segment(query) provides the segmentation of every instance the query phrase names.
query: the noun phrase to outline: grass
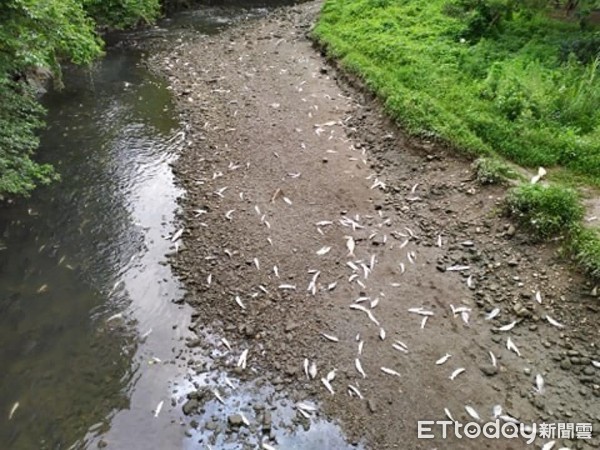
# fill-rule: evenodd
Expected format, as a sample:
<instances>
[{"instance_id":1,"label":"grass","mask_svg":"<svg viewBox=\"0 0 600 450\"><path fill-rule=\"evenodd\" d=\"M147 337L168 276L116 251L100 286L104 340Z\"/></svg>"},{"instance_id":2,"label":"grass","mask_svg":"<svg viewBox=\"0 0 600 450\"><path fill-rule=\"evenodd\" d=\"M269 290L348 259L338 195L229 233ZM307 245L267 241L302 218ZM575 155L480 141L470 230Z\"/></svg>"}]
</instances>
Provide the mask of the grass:
<instances>
[{"instance_id":1,"label":"grass","mask_svg":"<svg viewBox=\"0 0 600 450\"><path fill-rule=\"evenodd\" d=\"M498 29L473 37L473 13L448 0L327 0L313 35L345 68L360 76L383 101L388 112L411 133L433 135L470 153L481 155L499 154L523 166L565 167L571 173L585 176L591 184L600 185L600 83L596 54L577 54L580 42L590 42L599 37L594 31L581 31L577 24L552 19L543 14L518 11Z\"/></svg>"},{"instance_id":2,"label":"grass","mask_svg":"<svg viewBox=\"0 0 600 450\"><path fill-rule=\"evenodd\" d=\"M326 0L313 37L347 70L359 76L383 102L387 112L412 134L437 138L475 157L474 168L478 180L485 184L500 183L521 177L504 159L526 167L545 166L557 174L550 186L523 184L508 191L505 209L539 240L561 238L581 267L594 276L600 278L600 230L582 227L584 210L575 186L582 183L600 186L600 32L592 29L583 31L578 24L552 19L545 11L517 10L502 21L485 23L485 12L472 5L502 5L503 0L485 1L459 0Z\"/></svg>"}]
</instances>

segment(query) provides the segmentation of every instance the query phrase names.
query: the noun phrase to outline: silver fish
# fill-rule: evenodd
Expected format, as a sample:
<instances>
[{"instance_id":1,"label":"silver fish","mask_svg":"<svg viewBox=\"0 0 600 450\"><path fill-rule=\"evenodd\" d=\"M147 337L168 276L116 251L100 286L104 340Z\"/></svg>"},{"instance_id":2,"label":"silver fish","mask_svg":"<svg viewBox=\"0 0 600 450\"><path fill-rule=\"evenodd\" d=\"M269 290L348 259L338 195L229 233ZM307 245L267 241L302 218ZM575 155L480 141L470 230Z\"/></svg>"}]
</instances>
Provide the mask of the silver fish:
<instances>
[{"instance_id":1,"label":"silver fish","mask_svg":"<svg viewBox=\"0 0 600 450\"><path fill-rule=\"evenodd\" d=\"M288 197L284 196L283 195L283 200L286 204L290 205L294 204L292 202Z\"/></svg>"},{"instance_id":2,"label":"silver fish","mask_svg":"<svg viewBox=\"0 0 600 450\"><path fill-rule=\"evenodd\" d=\"M334 395L334 391L330 383L327 379L323 378L321 378L321 381L326 388L330 393L332 395Z\"/></svg>"},{"instance_id":3,"label":"silver fish","mask_svg":"<svg viewBox=\"0 0 600 450\"><path fill-rule=\"evenodd\" d=\"M355 366L357 370L362 376L364 378L366 378L366 374L363 369L360 361L357 357L355 360Z\"/></svg>"},{"instance_id":4,"label":"silver fish","mask_svg":"<svg viewBox=\"0 0 600 450\"><path fill-rule=\"evenodd\" d=\"M429 317L430 316L427 316L423 317L423 318L421 322L420 328L423 329L424 329Z\"/></svg>"},{"instance_id":5,"label":"silver fish","mask_svg":"<svg viewBox=\"0 0 600 450\"><path fill-rule=\"evenodd\" d=\"M184 231L184 229L182 228L175 232L171 238L171 242L174 242L178 240L182 235Z\"/></svg>"},{"instance_id":6,"label":"silver fish","mask_svg":"<svg viewBox=\"0 0 600 450\"><path fill-rule=\"evenodd\" d=\"M537 291L535 295L535 297L536 301L540 304L542 304L542 299L541 292L539 291Z\"/></svg>"},{"instance_id":7,"label":"silver fish","mask_svg":"<svg viewBox=\"0 0 600 450\"><path fill-rule=\"evenodd\" d=\"M346 246L348 250L348 254L347 257L351 257L353 258L355 257L354 253L355 247L355 242L352 236L343 236L346 240Z\"/></svg>"},{"instance_id":8,"label":"silver fish","mask_svg":"<svg viewBox=\"0 0 600 450\"><path fill-rule=\"evenodd\" d=\"M154 417L158 417L162 409L164 402L165 401L160 401L155 410Z\"/></svg>"},{"instance_id":9,"label":"silver fish","mask_svg":"<svg viewBox=\"0 0 600 450\"><path fill-rule=\"evenodd\" d=\"M411 308L407 310L411 313L412 313L424 316L433 316L434 314L432 311L424 309L423 307L419 307L417 308Z\"/></svg>"},{"instance_id":10,"label":"silver fish","mask_svg":"<svg viewBox=\"0 0 600 450\"><path fill-rule=\"evenodd\" d=\"M499 417L502 413L502 409L501 405L495 405L493 408L492 413L493 411L493 418L495 419Z\"/></svg>"},{"instance_id":11,"label":"silver fish","mask_svg":"<svg viewBox=\"0 0 600 450\"><path fill-rule=\"evenodd\" d=\"M260 271L260 264L258 258L254 258L253 261L258 271L259 269Z\"/></svg>"},{"instance_id":12,"label":"silver fish","mask_svg":"<svg viewBox=\"0 0 600 450\"><path fill-rule=\"evenodd\" d=\"M550 450L555 447L556 443L556 441L549 441L542 446L541 450Z\"/></svg>"},{"instance_id":13,"label":"silver fish","mask_svg":"<svg viewBox=\"0 0 600 450\"><path fill-rule=\"evenodd\" d=\"M328 373L326 376L327 381L332 382L335 378L337 370L338 369L334 369L329 372Z\"/></svg>"},{"instance_id":14,"label":"silver fish","mask_svg":"<svg viewBox=\"0 0 600 450\"><path fill-rule=\"evenodd\" d=\"M594 367L599 368L600 368L600 361L598 361L592 360L591 363Z\"/></svg>"},{"instance_id":15,"label":"silver fish","mask_svg":"<svg viewBox=\"0 0 600 450\"><path fill-rule=\"evenodd\" d=\"M287 284L281 284L280 286L279 284L279 289L284 290L296 290L296 286L295 285Z\"/></svg>"},{"instance_id":16,"label":"silver fish","mask_svg":"<svg viewBox=\"0 0 600 450\"><path fill-rule=\"evenodd\" d=\"M455 422L455 420L451 414L448 408L444 408L445 415L452 421Z\"/></svg>"},{"instance_id":17,"label":"silver fish","mask_svg":"<svg viewBox=\"0 0 600 450\"><path fill-rule=\"evenodd\" d=\"M498 331L509 331L513 329L518 322L519 321L514 321L510 323L501 327L496 328L495 330Z\"/></svg>"},{"instance_id":18,"label":"silver fish","mask_svg":"<svg viewBox=\"0 0 600 450\"><path fill-rule=\"evenodd\" d=\"M230 352L232 349L230 344L226 338L221 338L221 341Z\"/></svg>"},{"instance_id":19,"label":"silver fish","mask_svg":"<svg viewBox=\"0 0 600 450\"><path fill-rule=\"evenodd\" d=\"M449 267L448 268L447 266L446 271L460 271L469 270L470 268L470 266L462 265L454 265Z\"/></svg>"},{"instance_id":20,"label":"silver fish","mask_svg":"<svg viewBox=\"0 0 600 450\"><path fill-rule=\"evenodd\" d=\"M315 362L313 361L310 366L308 370L308 372L311 378L313 379L316 377L317 373L317 367Z\"/></svg>"},{"instance_id":21,"label":"silver fish","mask_svg":"<svg viewBox=\"0 0 600 450\"><path fill-rule=\"evenodd\" d=\"M403 263L399 263L400 268L401 272L401 274L405 273L405 265Z\"/></svg>"},{"instance_id":22,"label":"silver fish","mask_svg":"<svg viewBox=\"0 0 600 450\"><path fill-rule=\"evenodd\" d=\"M20 404L19 402L15 402L12 407L9 413L8 420L10 421L13 417L18 408L19 408Z\"/></svg>"},{"instance_id":23,"label":"silver fish","mask_svg":"<svg viewBox=\"0 0 600 450\"><path fill-rule=\"evenodd\" d=\"M498 418L508 423L519 424L520 422L516 419L508 415L500 415Z\"/></svg>"},{"instance_id":24,"label":"silver fish","mask_svg":"<svg viewBox=\"0 0 600 450\"><path fill-rule=\"evenodd\" d=\"M506 345L507 349L514 352L516 354L517 354L520 358L521 354L519 350L513 342L510 337L507 340Z\"/></svg>"},{"instance_id":25,"label":"silver fish","mask_svg":"<svg viewBox=\"0 0 600 450\"><path fill-rule=\"evenodd\" d=\"M239 414L241 418L243 423L248 427L250 426L250 422L249 421L246 417L241 411Z\"/></svg>"},{"instance_id":26,"label":"silver fish","mask_svg":"<svg viewBox=\"0 0 600 450\"><path fill-rule=\"evenodd\" d=\"M546 320L552 325L558 328L564 328L565 326L549 316L550 315L546 315Z\"/></svg>"},{"instance_id":27,"label":"silver fish","mask_svg":"<svg viewBox=\"0 0 600 450\"><path fill-rule=\"evenodd\" d=\"M452 373L449 378L451 380L457 379L456 378L457 376L466 371L466 369L464 368L459 368L452 372Z\"/></svg>"},{"instance_id":28,"label":"silver fish","mask_svg":"<svg viewBox=\"0 0 600 450\"><path fill-rule=\"evenodd\" d=\"M478 421L481 421L481 418L475 409L468 405L466 405L465 408L466 412L474 419Z\"/></svg>"},{"instance_id":29,"label":"silver fish","mask_svg":"<svg viewBox=\"0 0 600 450\"><path fill-rule=\"evenodd\" d=\"M317 408L311 405L302 402L297 404L296 403L296 407L305 411L310 412L316 412L317 410Z\"/></svg>"},{"instance_id":30,"label":"silver fish","mask_svg":"<svg viewBox=\"0 0 600 450\"><path fill-rule=\"evenodd\" d=\"M382 341L385 340L386 334L384 329L382 328L380 328L379 336Z\"/></svg>"},{"instance_id":31,"label":"silver fish","mask_svg":"<svg viewBox=\"0 0 600 450\"><path fill-rule=\"evenodd\" d=\"M241 308L241 309L245 310L246 308L246 307L243 303L240 297L236 295L235 297L235 301Z\"/></svg>"},{"instance_id":32,"label":"silver fish","mask_svg":"<svg viewBox=\"0 0 600 450\"><path fill-rule=\"evenodd\" d=\"M466 283L469 288L472 288L474 285L473 281L473 277L474 276L470 275L469 276L467 279Z\"/></svg>"},{"instance_id":33,"label":"silver fish","mask_svg":"<svg viewBox=\"0 0 600 450\"><path fill-rule=\"evenodd\" d=\"M396 343L395 343L391 345L393 346L392 347L397 350L404 353L408 353L408 350L400 345Z\"/></svg>"},{"instance_id":34,"label":"silver fish","mask_svg":"<svg viewBox=\"0 0 600 450\"><path fill-rule=\"evenodd\" d=\"M364 341L360 341L358 345L358 354L361 355L362 355L363 348L364 344Z\"/></svg>"},{"instance_id":35,"label":"silver fish","mask_svg":"<svg viewBox=\"0 0 600 450\"><path fill-rule=\"evenodd\" d=\"M447 362L452 355L448 353L446 353L443 357L439 358L435 363L437 365L441 365Z\"/></svg>"},{"instance_id":36,"label":"silver fish","mask_svg":"<svg viewBox=\"0 0 600 450\"><path fill-rule=\"evenodd\" d=\"M261 215L261 211L258 205L256 205L254 206L255 212L258 213L256 214L260 216Z\"/></svg>"},{"instance_id":37,"label":"silver fish","mask_svg":"<svg viewBox=\"0 0 600 450\"><path fill-rule=\"evenodd\" d=\"M364 399L363 395L360 392L356 387L352 385L348 385L349 392L351 392L355 394L359 399Z\"/></svg>"},{"instance_id":38,"label":"silver fish","mask_svg":"<svg viewBox=\"0 0 600 450\"><path fill-rule=\"evenodd\" d=\"M308 379L310 379L310 376L308 371L309 367L309 360L305 358L303 364L304 371L307 378Z\"/></svg>"},{"instance_id":39,"label":"silver fish","mask_svg":"<svg viewBox=\"0 0 600 450\"><path fill-rule=\"evenodd\" d=\"M316 226L320 227L323 226L331 225L334 223L331 221L325 220L316 223Z\"/></svg>"},{"instance_id":40,"label":"silver fish","mask_svg":"<svg viewBox=\"0 0 600 450\"><path fill-rule=\"evenodd\" d=\"M370 306L372 310L373 309L378 305L380 300L379 301L379 297L376 298L370 302Z\"/></svg>"},{"instance_id":41,"label":"silver fish","mask_svg":"<svg viewBox=\"0 0 600 450\"><path fill-rule=\"evenodd\" d=\"M501 310L499 309L501 308L494 308L492 311L485 316L485 320L489 320L488 321L493 319L499 315Z\"/></svg>"},{"instance_id":42,"label":"silver fish","mask_svg":"<svg viewBox=\"0 0 600 450\"><path fill-rule=\"evenodd\" d=\"M278 450L273 446L272 446L265 442L262 442L262 446L263 450Z\"/></svg>"},{"instance_id":43,"label":"silver fish","mask_svg":"<svg viewBox=\"0 0 600 450\"><path fill-rule=\"evenodd\" d=\"M249 350L247 349L245 350L244 350L240 356L239 361L238 359L237 367L241 367L243 369L247 368L246 367L247 362L247 358Z\"/></svg>"},{"instance_id":44,"label":"silver fish","mask_svg":"<svg viewBox=\"0 0 600 450\"><path fill-rule=\"evenodd\" d=\"M327 290L330 291L332 291L337 286L337 282L333 282L331 283L327 286Z\"/></svg>"},{"instance_id":45,"label":"silver fish","mask_svg":"<svg viewBox=\"0 0 600 450\"><path fill-rule=\"evenodd\" d=\"M210 287L212 283L212 278L213 278L212 274L209 274L207 278L207 286L209 286Z\"/></svg>"},{"instance_id":46,"label":"silver fish","mask_svg":"<svg viewBox=\"0 0 600 450\"><path fill-rule=\"evenodd\" d=\"M225 404L225 402L224 400L218 391L215 389L214 391L213 389L213 394L218 401L223 404Z\"/></svg>"},{"instance_id":47,"label":"silver fish","mask_svg":"<svg viewBox=\"0 0 600 450\"><path fill-rule=\"evenodd\" d=\"M400 377L401 375L396 371L392 369L390 369L386 367L381 367L381 371L389 375L397 376Z\"/></svg>"},{"instance_id":48,"label":"silver fish","mask_svg":"<svg viewBox=\"0 0 600 450\"><path fill-rule=\"evenodd\" d=\"M227 211L227 213L225 214L225 218L230 221L232 220L232 215L235 211L235 209L234 209Z\"/></svg>"},{"instance_id":49,"label":"silver fish","mask_svg":"<svg viewBox=\"0 0 600 450\"><path fill-rule=\"evenodd\" d=\"M273 272L276 277L279 278L279 271L277 266L275 266L277 265L273 266Z\"/></svg>"},{"instance_id":50,"label":"silver fish","mask_svg":"<svg viewBox=\"0 0 600 450\"><path fill-rule=\"evenodd\" d=\"M437 240L437 246L441 248L443 244L442 240L442 236L440 235L438 235Z\"/></svg>"},{"instance_id":51,"label":"silver fish","mask_svg":"<svg viewBox=\"0 0 600 450\"><path fill-rule=\"evenodd\" d=\"M322 336L326 339L332 342L339 342L339 339L335 336L324 333L321 333Z\"/></svg>"},{"instance_id":52,"label":"silver fish","mask_svg":"<svg viewBox=\"0 0 600 450\"><path fill-rule=\"evenodd\" d=\"M497 359L492 351L489 351L489 353L493 367L497 367Z\"/></svg>"},{"instance_id":53,"label":"silver fish","mask_svg":"<svg viewBox=\"0 0 600 450\"><path fill-rule=\"evenodd\" d=\"M328 253L331 249L332 248L328 246L324 246L316 252L318 254L316 255L322 256Z\"/></svg>"},{"instance_id":54,"label":"silver fish","mask_svg":"<svg viewBox=\"0 0 600 450\"><path fill-rule=\"evenodd\" d=\"M540 395L544 393L544 384L545 386L544 380L541 374L537 374L535 379L536 383L535 391Z\"/></svg>"}]
</instances>

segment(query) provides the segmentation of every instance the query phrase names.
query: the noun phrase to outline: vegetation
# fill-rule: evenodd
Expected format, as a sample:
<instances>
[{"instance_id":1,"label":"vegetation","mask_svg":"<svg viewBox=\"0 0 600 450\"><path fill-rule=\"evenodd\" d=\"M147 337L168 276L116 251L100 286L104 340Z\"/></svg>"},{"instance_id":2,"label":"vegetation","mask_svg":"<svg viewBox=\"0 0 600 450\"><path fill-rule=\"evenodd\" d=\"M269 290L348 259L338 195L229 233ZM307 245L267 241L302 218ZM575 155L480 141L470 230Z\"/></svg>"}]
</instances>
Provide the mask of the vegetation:
<instances>
[{"instance_id":1,"label":"vegetation","mask_svg":"<svg viewBox=\"0 0 600 450\"><path fill-rule=\"evenodd\" d=\"M600 32L594 31L583 15L584 8L591 9L593 1L578 1L577 18L570 20L552 19L553 10L545 6L556 2L536 0L327 0L314 35L343 66L359 75L384 101L388 111L412 133L433 135L473 154L499 154L525 166L565 166L573 173L582 174L595 184L600 184L600 78L598 74Z\"/></svg>"},{"instance_id":2,"label":"vegetation","mask_svg":"<svg viewBox=\"0 0 600 450\"><path fill-rule=\"evenodd\" d=\"M30 158L38 145L36 132L43 124L43 110L38 103L33 90L26 81L34 74L45 73L53 75L56 82L60 84L60 62L67 61L81 65L88 65L102 54L102 42L96 31L98 25L122 28L155 19L159 12L159 0L4 0L0 5L0 103L3 107L0 111L0 199L5 195L28 194L38 183L47 183L57 177L50 166L36 163Z\"/></svg>"},{"instance_id":3,"label":"vegetation","mask_svg":"<svg viewBox=\"0 0 600 450\"><path fill-rule=\"evenodd\" d=\"M519 178L519 174L504 161L498 158L488 157L480 157L473 164L473 168L475 171L477 181L482 184L503 184L510 180L515 180Z\"/></svg>"}]
</instances>

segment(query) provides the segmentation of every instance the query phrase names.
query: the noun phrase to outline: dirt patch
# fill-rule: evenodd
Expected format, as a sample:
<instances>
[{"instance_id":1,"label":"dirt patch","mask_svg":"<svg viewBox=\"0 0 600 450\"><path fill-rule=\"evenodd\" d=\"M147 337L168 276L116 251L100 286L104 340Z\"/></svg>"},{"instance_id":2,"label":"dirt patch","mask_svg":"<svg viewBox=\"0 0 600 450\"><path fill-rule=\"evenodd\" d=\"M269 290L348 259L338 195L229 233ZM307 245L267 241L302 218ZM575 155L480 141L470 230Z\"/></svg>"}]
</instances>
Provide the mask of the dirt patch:
<instances>
[{"instance_id":1,"label":"dirt patch","mask_svg":"<svg viewBox=\"0 0 600 450\"><path fill-rule=\"evenodd\" d=\"M593 441L559 439L559 443L572 448L595 448L600 417L600 370L593 362L600 360L597 344L598 302L590 293L594 288L557 258L561 245L536 246L497 213L505 191L476 184L469 163L436 143L408 138L384 116L376 101L348 84L311 45L306 36L318 12L319 2L286 9L220 34L181 44L153 60L168 78L187 129L187 145L174 169L187 193L182 203L183 244L172 261L188 289L187 301L195 308L193 329L201 336L208 330L228 339L236 358L221 364L232 371L243 348L248 350L248 366L288 389L322 403L320 414L339 420L352 443L364 440L368 448L526 448L524 440L417 440L417 420L446 420L445 408L461 423L471 420L464 407L474 408L485 422L492 418L494 405L502 406L502 413L523 422L582 422L595 424ZM315 363L318 373L313 380L304 373L304 359ZM320 379L335 369L332 396ZM193 344L210 352L213 342L201 339ZM544 380L543 394L534 390L538 373ZM484 318L497 307L501 313L491 321ZM506 347L510 337L521 356ZM514 328L503 332L496 329L516 321ZM447 352L452 355L444 364L435 364ZM365 398L349 395L349 384ZM347 236L356 245L350 257ZM449 377L459 368L466 369L453 380ZM357 370L357 358L367 378ZM546 316L564 326L551 325Z\"/></svg>"}]
</instances>

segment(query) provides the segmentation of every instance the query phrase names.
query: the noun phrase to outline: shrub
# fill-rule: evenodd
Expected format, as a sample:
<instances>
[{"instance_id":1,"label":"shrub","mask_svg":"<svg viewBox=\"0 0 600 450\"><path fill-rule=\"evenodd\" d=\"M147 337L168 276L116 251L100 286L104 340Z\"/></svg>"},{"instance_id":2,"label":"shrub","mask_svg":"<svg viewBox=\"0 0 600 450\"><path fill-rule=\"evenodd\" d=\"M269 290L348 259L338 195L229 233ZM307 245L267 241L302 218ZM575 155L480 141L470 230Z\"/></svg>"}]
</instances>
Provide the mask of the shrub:
<instances>
[{"instance_id":1,"label":"shrub","mask_svg":"<svg viewBox=\"0 0 600 450\"><path fill-rule=\"evenodd\" d=\"M518 174L507 164L499 159L495 158L478 158L473 164L473 169L475 170L477 181L482 184L503 184L508 181L506 180L518 178Z\"/></svg>"}]
</instances>

